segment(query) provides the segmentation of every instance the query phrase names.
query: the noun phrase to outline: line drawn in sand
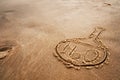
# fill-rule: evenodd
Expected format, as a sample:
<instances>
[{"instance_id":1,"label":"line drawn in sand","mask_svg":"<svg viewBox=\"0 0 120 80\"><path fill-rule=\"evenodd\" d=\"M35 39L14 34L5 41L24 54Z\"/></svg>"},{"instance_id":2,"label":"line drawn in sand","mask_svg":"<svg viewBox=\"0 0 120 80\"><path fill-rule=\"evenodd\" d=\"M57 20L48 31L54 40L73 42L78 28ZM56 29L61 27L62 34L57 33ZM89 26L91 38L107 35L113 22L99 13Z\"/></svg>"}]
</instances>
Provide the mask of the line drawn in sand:
<instances>
[{"instance_id":1,"label":"line drawn in sand","mask_svg":"<svg viewBox=\"0 0 120 80\"><path fill-rule=\"evenodd\" d=\"M97 68L99 68L103 66L103 64L108 64L108 58L109 54L110 54L108 49L103 43L100 38L100 36L105 29L101 27L96 27L98 28L95 28L93 32L87 37L83 38L79 38L67 39L60 42L56 45L55 50L55 54L54 52L55 57L56 57L65 64L67 68L74 68L78 70L82 67L84 67L88 69L90 69L94 67Z\"/></svg>"}]
</instances>

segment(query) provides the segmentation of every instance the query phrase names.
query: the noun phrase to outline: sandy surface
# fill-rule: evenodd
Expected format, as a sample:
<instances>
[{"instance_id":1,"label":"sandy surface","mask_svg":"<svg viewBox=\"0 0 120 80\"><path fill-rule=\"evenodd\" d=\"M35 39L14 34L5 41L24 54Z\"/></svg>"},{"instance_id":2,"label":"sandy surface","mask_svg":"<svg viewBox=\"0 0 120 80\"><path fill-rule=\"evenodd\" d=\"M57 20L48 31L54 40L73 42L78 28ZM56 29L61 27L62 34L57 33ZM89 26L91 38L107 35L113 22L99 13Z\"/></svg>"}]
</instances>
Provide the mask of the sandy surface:
<instances>
[{"instance_id":1,"label":"sandy surface","mask_svg":"<svg viewBox=\"0 0 120 80\"><path fill-rule=\"evenodd\" d=\"M12 0L1 0L0 3L0 41L14 41L17 46L18 47L14 46L16 51L11 52L11 54L5 58L0 60L0 80L120 80L120 55L119 51L120 47L120 12L120 1L118 0L18 0L20 1ZM100 69L96 69L94 68L90 70L84 69L79 70L71 69L66 68L66 67L53 56L54 49L57 43L62 40L71 38L80 37L85 37L89 35L93 29L98 26L100 26L107 29L106 30L102 35L101 38L103 42L109 49L111 54L109 58L109 64L105 65L101 68ZM1 51L0 54L2 54ZM9 43L12 44L11 42Z\"/></svg>"}]
</instances>

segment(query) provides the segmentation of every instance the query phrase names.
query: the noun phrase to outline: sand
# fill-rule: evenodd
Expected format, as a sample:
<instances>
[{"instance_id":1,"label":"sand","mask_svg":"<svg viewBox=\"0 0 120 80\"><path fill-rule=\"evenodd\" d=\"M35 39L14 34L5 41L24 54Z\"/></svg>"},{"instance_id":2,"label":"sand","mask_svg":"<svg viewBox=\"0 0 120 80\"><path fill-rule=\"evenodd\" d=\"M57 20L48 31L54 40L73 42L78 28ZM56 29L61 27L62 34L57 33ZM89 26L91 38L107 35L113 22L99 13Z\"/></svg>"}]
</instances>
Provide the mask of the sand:
<instances>
[{"instance_id":1,"label":"sand","mask_svg":"<svg viewBox=\"0 0 120 80\"><path fill-rule=\"evenodd\" d=\"M120 45L119 47L120 41L120 6L120 1L118 0L68 0L18 0L20 1L14 0L1 0L0 3L0 42L8 41L8 44L14 45L16 46L12 46L12 49L7 48L3 50L4 49L0 49L0 57L4 56L4 58L0 58L0 80L120 80L120 52L119 54ZM95 27L102 27L106 29L107 30L103 32L101 36L100 36L102 41L106 46L109 50L110 54L109 58L109 62L107 65L103 65L103 67L97 69L95 68L89 70L85 68L83 68L79 70L75 70L74 68L69 68L71 69L66 68L65 65L53 56L53 53L55 53L55 46L61 41L66 39L86 37L87 36L92 32ZM7 55L1 55L6 51ZM0 47L2 44L4 43L0 43Z\"/></svg>"}]
</instances>

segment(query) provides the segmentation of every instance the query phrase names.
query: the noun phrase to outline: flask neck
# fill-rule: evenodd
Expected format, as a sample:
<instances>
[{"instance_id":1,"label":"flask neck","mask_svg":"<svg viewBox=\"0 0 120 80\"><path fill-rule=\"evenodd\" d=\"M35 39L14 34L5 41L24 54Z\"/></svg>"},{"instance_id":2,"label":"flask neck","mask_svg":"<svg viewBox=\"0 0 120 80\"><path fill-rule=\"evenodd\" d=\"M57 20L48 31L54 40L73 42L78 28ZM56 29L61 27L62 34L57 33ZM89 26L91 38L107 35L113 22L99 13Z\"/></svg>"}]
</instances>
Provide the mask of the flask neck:
<instances>
[{"instance_id":1,"label":"flask neck","mask_svg":"<svg viewBox=\"0 0 120 80\"><path fill-rule=\"evenodd\" d=\"M95 29L88 37L88 38L92 38L95 39L99 38L99 37L104 30L105 32L105 29L100 27L99 27L95 28Z\"/></svg>"}]
</instances>

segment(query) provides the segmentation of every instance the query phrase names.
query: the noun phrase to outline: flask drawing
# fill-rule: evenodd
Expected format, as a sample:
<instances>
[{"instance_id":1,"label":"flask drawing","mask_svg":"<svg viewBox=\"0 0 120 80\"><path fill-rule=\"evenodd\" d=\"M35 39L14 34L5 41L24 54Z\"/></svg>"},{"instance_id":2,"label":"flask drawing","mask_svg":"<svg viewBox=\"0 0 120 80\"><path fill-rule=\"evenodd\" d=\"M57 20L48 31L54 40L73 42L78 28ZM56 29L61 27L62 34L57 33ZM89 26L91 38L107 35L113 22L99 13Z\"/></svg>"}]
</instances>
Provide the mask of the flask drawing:
<instances>
[{"instance_id":1,"label":"flask drawing","mask_svg":"<svg viewBox=\"0 0 120 80\"><path fill-rule=\"evenodd\" d=\"M106 29L99 27L98 27L87 37L83 38L79 38L67 39L60 42L56 45L55 50L55 56L61 61L68 67L72 67L76 69L80 69L81 67L90 68L96 67L97 68L101 67L104 63L107 63L108 59L109 52L108 49L103 43L100 38L101 33Z\"/></svg>"}]
</instances>

